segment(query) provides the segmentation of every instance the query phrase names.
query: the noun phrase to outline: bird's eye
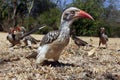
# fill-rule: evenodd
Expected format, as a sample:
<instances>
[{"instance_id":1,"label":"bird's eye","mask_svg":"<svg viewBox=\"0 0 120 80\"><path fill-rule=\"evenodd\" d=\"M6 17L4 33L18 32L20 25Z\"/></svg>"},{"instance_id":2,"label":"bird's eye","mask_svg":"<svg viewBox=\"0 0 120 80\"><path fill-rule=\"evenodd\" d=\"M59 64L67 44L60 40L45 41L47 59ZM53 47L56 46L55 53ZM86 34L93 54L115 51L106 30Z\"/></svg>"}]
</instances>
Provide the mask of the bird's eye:
<instances>
[{"instance_id":1,"label":"bird's eye","mask_svg":"<svg viewBox=\"0 0 120 80\"><path fill-rule=\"evenodd\" d=\"M71 14L75 14L75 11L71 11Z\"/></svg>"}]
</instances>

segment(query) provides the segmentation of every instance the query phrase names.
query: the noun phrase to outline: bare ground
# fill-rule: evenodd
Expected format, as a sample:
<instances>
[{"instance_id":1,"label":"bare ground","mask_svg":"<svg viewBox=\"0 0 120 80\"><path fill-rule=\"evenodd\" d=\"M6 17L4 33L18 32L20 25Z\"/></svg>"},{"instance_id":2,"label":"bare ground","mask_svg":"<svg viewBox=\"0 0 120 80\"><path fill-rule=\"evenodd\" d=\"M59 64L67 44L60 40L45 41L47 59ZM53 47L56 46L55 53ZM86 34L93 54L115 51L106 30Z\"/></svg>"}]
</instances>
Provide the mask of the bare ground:
<instances>
[{"instance_id":1,"label":"bare ground","mask_svg":"<svg viewBox=\"0 0 120 80\"><path fill-rule=\"evenodd\" d=\"M6 39L6 33L0 33L0 75L0 80L120 80L120 52L116 51L119 49L120 49L120 38L109 38L108 47L107 49L100 48L96 48L95 51L95 53L90 56L88 56L88 52L93 48L83 49L84 48L77 49L77 46L73 43L72 39L69 44L64 50L60 57L59 62L59 64L55 64L54 62L50 62L48 63L50 64L41 66L42 65L36 66L35 65L35 60L34 58L30 58L28 59L25 57L36 51L36 49L22 48L18 48L18 46L15 46L15 49L13 50L9 48L10 44ZM98 47L98 38L96 37L79 37L82 39L88 42L96 47ZM42 35L31 35L35 38L40 40L42 37ZM37 45L33 45L33 47L38 47L39 45L38 43Z\"/></svg>"}]
</instances>

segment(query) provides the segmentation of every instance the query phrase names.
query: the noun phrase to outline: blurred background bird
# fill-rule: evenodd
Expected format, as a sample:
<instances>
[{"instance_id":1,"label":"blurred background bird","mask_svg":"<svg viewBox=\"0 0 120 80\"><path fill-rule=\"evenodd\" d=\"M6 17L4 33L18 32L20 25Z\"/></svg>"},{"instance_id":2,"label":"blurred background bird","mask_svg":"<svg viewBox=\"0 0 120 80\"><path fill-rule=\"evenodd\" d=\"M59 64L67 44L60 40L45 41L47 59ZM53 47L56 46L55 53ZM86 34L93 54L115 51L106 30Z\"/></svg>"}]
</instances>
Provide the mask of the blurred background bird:
<instances>
[{"instance_id":1,"label":"blurred background bird","mask_svg":"<svg viewBox=\"0 0 120 80\"><path fill-rule=\"evenodd\" d=\"M107 43L108 41L108 37L105 33L105 28L103 27L101 27L98 34L99 36L99 48L102 42L103 46L104 44L106 48L108 47Z\"/></svg>"},{"instance_id":2,"label":"blurred background bird","mask_svg":"<svg viewBox=\"0 0 120 80\"><path fill-rule=\"evenodd\" d=\"M27 45L30 49L32 46L32 44L38 44L36 43L41 41L40 40L36 40L34 37L30 36L30 34L39 29L32 30L34 31L27 32L25 28L22 26L18 26L14 28L10 28L9 32L7 36L7 40L11 43L11 46L9 47L14 47L14 46L19 44L20 46L21 42L22 41L23 41L26 47Z\"/></svg>"}]
</instances>

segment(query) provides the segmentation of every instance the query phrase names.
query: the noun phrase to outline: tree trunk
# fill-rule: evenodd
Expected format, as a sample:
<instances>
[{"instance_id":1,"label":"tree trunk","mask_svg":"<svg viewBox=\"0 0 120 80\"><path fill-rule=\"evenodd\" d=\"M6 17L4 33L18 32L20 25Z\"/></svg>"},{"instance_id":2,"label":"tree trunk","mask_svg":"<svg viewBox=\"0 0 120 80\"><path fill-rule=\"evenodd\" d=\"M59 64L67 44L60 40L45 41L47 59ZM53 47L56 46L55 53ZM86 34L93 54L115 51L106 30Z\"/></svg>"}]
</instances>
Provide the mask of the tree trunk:
<instances>
[{"instance_id":1,"label":"tree trunk","mask_svg":"<svg viewBox=\"0 0 120 80\"><path fill-rule=\"evenodd\" d=\"M0 23L0 31L3 31L3 27Z\"/></svg>"},{"instance_id":2,"label":"tree trunk","mask_svg":"<svg viewBox=\"0 0 120 80\"><path fill-rule=\"evenodd\" d=\"M16 15L17 7L17 0L13 0L14 11L13 14L12 18L13 20L13 26L15 27L17 24L17 19Z\"/></svg>"}]
</instances>

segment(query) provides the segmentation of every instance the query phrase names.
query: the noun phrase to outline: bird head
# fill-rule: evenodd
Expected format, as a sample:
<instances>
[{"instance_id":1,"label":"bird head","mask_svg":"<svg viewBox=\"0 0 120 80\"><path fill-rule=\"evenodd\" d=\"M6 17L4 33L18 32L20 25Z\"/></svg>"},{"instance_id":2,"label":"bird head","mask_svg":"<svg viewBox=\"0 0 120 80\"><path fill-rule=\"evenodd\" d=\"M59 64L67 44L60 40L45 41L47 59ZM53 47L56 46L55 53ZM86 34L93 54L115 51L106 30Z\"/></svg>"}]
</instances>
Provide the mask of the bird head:
<instances>
[{"instance_id":1,"label":"bird head","mask_svg":"<svg viewBox=\"0 0 120 80\"><path fill-rule=\"evenodd\" d=\"M101 27L100 30L101 33L104 33L105 32L105 28L103 27Z\"/></svg>"},{"instance_id":2,"label":"bird head","mask_svg":"<svg viewBox=\"0 0 120 80\"><path fill-rule=\"evenodd\" d=\"M66 21L71 23L75 20L81 18L86 18L94 20L92 16L86 12L82 10L78 9L80 8L73 7L71 7L67 9L63 12L61 19L61 22L65 22Z\"/></svg>"}]
</instances>

